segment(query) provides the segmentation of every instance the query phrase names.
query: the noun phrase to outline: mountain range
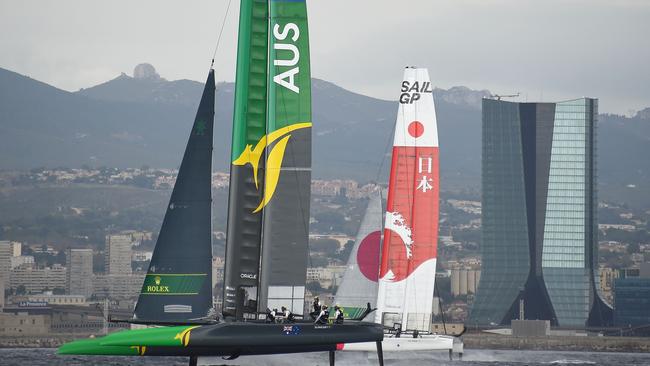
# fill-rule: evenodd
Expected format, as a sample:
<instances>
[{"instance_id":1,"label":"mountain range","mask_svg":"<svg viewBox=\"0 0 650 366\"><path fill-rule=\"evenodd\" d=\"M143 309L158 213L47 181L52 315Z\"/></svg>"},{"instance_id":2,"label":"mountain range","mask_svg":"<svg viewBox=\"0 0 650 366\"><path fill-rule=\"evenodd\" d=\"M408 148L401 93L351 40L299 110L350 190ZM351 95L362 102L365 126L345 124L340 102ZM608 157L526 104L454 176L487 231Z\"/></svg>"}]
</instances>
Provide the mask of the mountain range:
<instances>
[{"instance_id":1,"label":"mountain range","mask_svg":"<svg viewBox=\"0 0 650 366\"><path fill-rule=\"evenodd\" d=\"M89 166L134 167L145 165L153 167L178 167L203 86L201 82L186 80L168 81L156 75L136 78L123 74L110 81L75 92L68 92L5 69L0 69L0 169L24 169L63 166L70 167ZM386 181L397 102L378 99L351 92L325 80L313 79L313 177L327 179L353 179L363 181ZM480 183L481 127L481 99L490 95L488 90L477 91L462 87L434 90L436 104L441 154L441 177L443 187L478 187ZM650 162L646 157L650 151L650 108L630 118L611 114L600 114L598 127L599 175L601 184L647 185L650 181ZM218 83L216 96L214 170L228 172L234 89L233 83Z\"/></svg>"}]
</instances>

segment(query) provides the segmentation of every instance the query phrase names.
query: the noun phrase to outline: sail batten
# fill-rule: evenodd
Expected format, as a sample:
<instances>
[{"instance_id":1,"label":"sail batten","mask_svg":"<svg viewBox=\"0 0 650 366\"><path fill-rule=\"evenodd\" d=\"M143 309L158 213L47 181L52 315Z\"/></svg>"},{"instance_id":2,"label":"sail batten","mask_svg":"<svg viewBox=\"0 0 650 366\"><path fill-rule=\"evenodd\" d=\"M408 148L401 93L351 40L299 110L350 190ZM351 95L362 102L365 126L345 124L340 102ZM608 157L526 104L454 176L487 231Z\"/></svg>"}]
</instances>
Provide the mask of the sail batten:
<instances>
[{"instance_id":1,"label":"sail batten","mask_svg":"<svg viewBox=\"0 0 650 366\"><path fill-rule=\"evenodd\" d=\"M215 94L214 71L210 70L186 148L152 257L134 313L134 318L141 322L158 322L185 321L206 317L212 308L212 285L211 266L212 260L211 229L211 188L214 108Z\"/></svg>"}]
</instances>

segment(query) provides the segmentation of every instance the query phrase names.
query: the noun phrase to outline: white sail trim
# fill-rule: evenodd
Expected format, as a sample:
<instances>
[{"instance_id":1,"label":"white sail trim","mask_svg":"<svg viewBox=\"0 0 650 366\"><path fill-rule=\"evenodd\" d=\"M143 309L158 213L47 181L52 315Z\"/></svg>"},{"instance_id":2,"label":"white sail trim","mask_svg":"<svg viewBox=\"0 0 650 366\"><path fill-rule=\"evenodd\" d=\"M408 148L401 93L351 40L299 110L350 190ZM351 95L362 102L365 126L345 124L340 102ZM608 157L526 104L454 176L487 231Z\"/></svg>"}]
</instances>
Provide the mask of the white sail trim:
<instances>
[{"instance_id":1,"label":"white sail trim","mask_svg":"<svg viewBox=\"0 0 650 366\"><path fill-rule=\"evenodd\" d=\"M432 92L433 88L430 81L427 69L421 68L406 68L400 91L399 107L395 131L394 142L394 146L405 146L438 147L438 141L437 122ZM420 131L421 135L409 133L409 128L414 121L418 121L424 128Z\"/></svg>"},{"instance_id":2,"label":"white sail trim","mask_svg":"<svg viewBox=\"0 0 650 366\"><path fill-rule=\"evenodd\" d=\"M192 306L188 305L173 304L169 305L164 305L163 309L165 313L191 313L192 311Z\"/></svg>"},{"instance_id":3,"label":"white sail trim","mask_svg":"<svg viewBox=\"0 0 650 366\"><path fill-rule=\"evenodd\" d=\"M391 271L379 280L378 302L375 322L391 327L395 323L402 323L402 329L426 331L430 330L436 267L437 260L433 258L424 262L405 280L397 282L390 281ZM407 317L409 321L404 322L403 315Z\"/></svg>"}]
</instances>

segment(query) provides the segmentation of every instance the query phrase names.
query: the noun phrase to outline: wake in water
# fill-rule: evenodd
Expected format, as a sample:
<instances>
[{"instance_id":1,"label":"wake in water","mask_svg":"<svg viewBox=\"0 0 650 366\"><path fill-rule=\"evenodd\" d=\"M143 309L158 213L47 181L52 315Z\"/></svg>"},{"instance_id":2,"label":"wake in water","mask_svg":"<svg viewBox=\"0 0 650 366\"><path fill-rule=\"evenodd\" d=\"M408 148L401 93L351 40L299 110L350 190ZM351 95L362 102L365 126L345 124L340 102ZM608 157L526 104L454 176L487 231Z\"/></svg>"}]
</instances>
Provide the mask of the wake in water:
<instances>
[{"instance_id":1,"label":"wake in water","mask_svg":"<svg viewBox=\"0 0 650 366\"><path fill-rule=\"evenodd\" d=\"M449 361L446 352L397 352L386 354L386 366L414 366L425 365L448 366L527 366L570 365L588 365L605 366L616 365L635 366L650 365L650 353L603 353L581 352L529 351L495 350L477 350L467 349L461 361ZM121 366L125 365L136 366L187 366L187 357L121 357L99 356L57 356L54 349L0 349L0 365L5 366ZM329 365L327 352L322 353L242 357L231 361L215 358L199 364L239 366L325 366ZM377 358L374 353L355 353L337 352L336 359L337 366L378 366Z\"/></svg>"}]
</instances>

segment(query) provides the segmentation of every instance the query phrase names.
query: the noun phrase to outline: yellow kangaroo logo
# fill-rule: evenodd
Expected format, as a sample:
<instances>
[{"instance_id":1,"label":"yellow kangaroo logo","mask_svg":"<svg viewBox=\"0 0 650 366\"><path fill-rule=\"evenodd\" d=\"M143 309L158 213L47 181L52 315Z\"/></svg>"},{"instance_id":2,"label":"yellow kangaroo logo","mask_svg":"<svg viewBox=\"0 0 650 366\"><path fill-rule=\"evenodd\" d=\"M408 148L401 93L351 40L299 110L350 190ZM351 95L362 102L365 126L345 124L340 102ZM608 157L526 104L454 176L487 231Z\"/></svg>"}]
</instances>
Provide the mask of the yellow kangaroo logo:
<instances>
[{"instance_id":1,"label":"yellow kangaroo logo","mask_svg":"<svg viewBox=\"0 0 650 366\"><path fill-rule=\"evenodd\" d=\"M131 349L135 349L137 351L138 355L143 356L145 355L146 349L148 347L144 346L130 346Z\"/></svg>"},{"instance_id":2,"label":"yellow kangaroo logo","mask_svg":"<svg viewBox=\"0 0 650 366\"><path fill-rule=\"evenodd\" d=\"M185 329L181 332L176 334L176 335L173 340L180 340L183 346L188 346L190 339L190 334L191 330L192 330L199 327L200 326L192 326Z\"/></svg>"},{"instance_id":3,"label":"yellow kangaroo logo","mask_svg":"<svg viewBox=\"0 0 650 366\"><path fill-rule=\"evenodd\" d=\"M243 166L249 164L252 166L255 184L257 189L259 189L258 172L259 163L264 149L275 141L282 137L282 139L276 143L269 154L266 162L264 196L258 206L252 213L256 213L266 206L271 199L277 187L284 155L289 138L291 137L290 132L300 129L307 128L312 126L312 122L304 122L290 125L274 131L262 137L253 149L251 144L246 146L238 158L233 161L233 165Z\"/></svg>"}]
</instances>

